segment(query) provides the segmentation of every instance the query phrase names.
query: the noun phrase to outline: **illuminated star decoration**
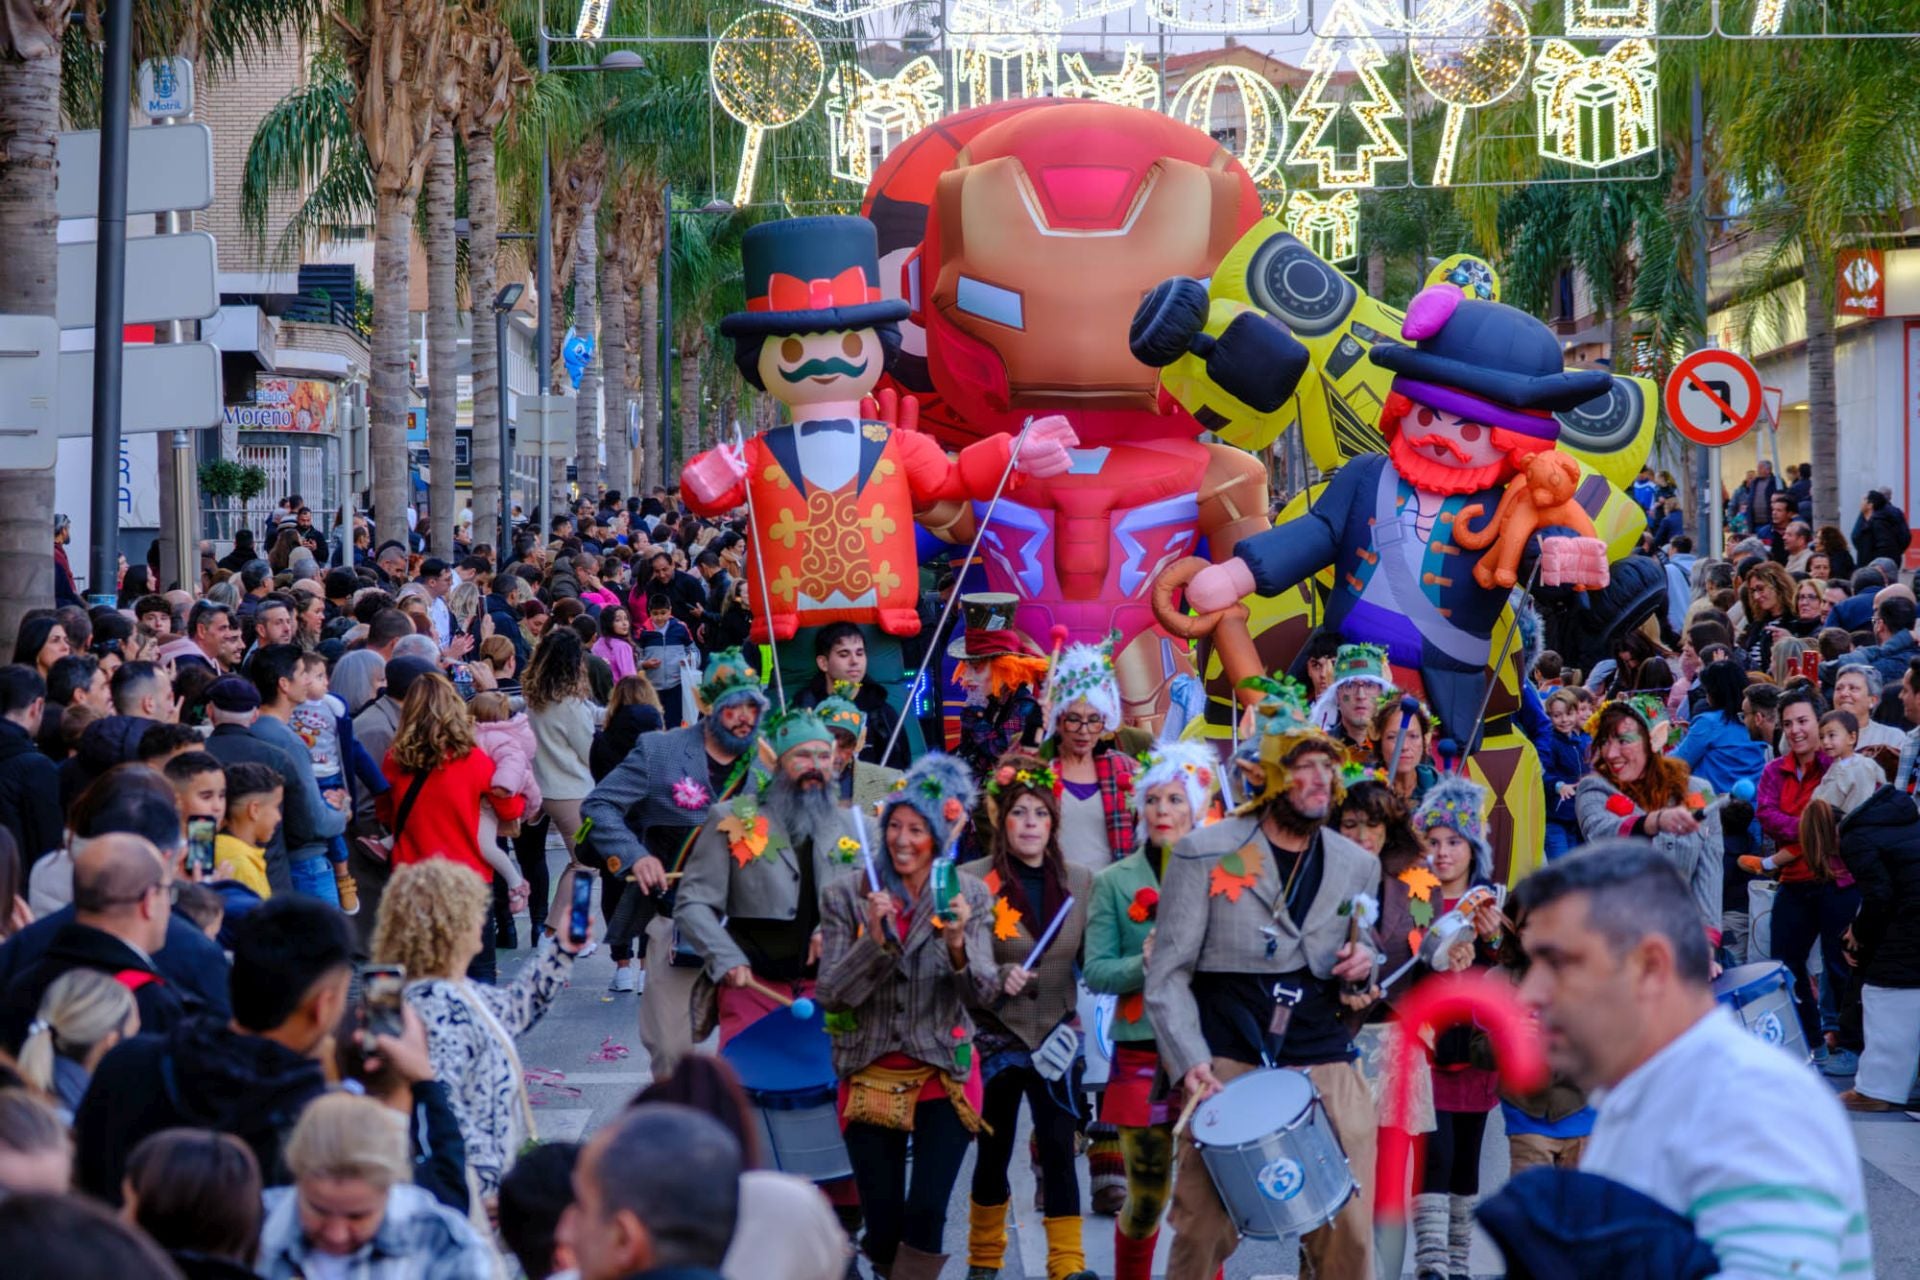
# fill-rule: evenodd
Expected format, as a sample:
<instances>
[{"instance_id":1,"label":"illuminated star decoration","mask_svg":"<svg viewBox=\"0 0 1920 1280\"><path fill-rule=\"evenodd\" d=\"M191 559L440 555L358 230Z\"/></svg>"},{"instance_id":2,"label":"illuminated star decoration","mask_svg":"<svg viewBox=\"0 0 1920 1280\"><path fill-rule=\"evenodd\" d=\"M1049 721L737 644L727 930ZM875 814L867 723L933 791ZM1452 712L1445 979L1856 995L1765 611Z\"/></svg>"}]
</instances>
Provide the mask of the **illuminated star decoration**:
<instances>
[{"instance_id":1,"label":"illuminated star decoration","mask_svg":"<svg viewBox=\"0 0 1920 1280\"><path fill-rule=\"evenodd\" d=\"M1288 230L1323 259L1337 263L1357 257L1358 193L1348 190L1335 193L1323 200L1305 192L1294 192L1285 203L1285 222Z\"/></svg>"},{"instance_id":2,"label":"illuminated star decoration","mask_svg":"<svg viewBox=\"0 0 1920 1280\"><path fill-rule=\"evenodd\" d=\"M953 39L953 78L957 110L1007 99L1048 97L1058 78L1057 49L1064 18L1061 5L1054 0L955 0L948 13L947 32Z\"/></svg>"},{"instance_id":3,"label":"illuminated star decoration","mask_svg":"<svg viewBox=\"0 0 1920 1280\"><path fill-rule=\"evenodd\" d=\"M1147 0L1147 14L1166 28L1242 32L1291 23L1298 15L1298 0Z\"/></svg>"},{"instance_id":4,"label":"illuminated star decoration","mask_svg":"<svg viewBox=\"0 0 1920 1280\"><path fill-rule=\"evenodd\" d=\"M741 17L727 27L713 47L710 63L710 84L724 111L747 128L732 200L736 208L749 204L766 133L798 121L817 101L824 83L825 67L821 46L803 22L787 12L757 9Z\"/></svg>"},{"instance_id":5,"label":"illuminated star decoration","mask_svg":"<svg viewBox=\"0 0 1920 1280\"><path fill-rule=\"evenodd\" d=\"M1654 36L1657 29L1657 0L1565 0L1565 31L1570 36L1597 37Z\"/></svg>"},{"instance_id":6,"label":"illuminated star decoration","mask_svg":"<svg viewBox=\"0 0 1920 1280\"><path fill-rule=\"evenodd\" d=\"M1168 109L1169 115L1218 138L1222 132L1211 127L1216 113L1216 99L1224 85L1230 84L1239 101L1244 126L1237 147L1229 145L1256 185L1279 172L1286 143L1286 106L1276 87L1266 78L1243 66L1224 64L1203 69L1184 82Z\"/></svg>"},{"instance_id":7,"label":"illuminated star decoration","mask_svg":"<svg viewBox=\"0 0 1920 1280\"><path fill-rule=\"evenodd\" d=\"M576 23L575 38L582 40L599 40L604 34L613 0L583 0Z\"/></svg>"},{"instance_id":8,"label":"illuminated star decoration","mask_svg":"<svg viewBox=\"0 0 1920 1280\"><path fill-rule=\"evenodd\" d=\"M864 185L870 180L875 163L886 158L894 148L944 115L944 77L931 56L916 57L892 78L877 78L856 63L841 63L832 72L825 107L831 135L830 168L834 176Z\"/></svg>"},{"instance_id":9,"label":"illuminated star decoration","mask_svg":"<svg viewBox=\"0 0 1920 1280\"><path fill-rule=\"evenodd\" d=\"M1508 94L1522 80L1531 50L1531 31L1526 14L1509 0L1444 0L1422 12L1411 28L1408 47L1414 73L1435 99L1447 105L1432 182L1436 186L1450 186L1466 111L1487 106Z\"/></svg>"},{"instance_id":10,"label":"illuminated star decoration","mask_svg":"<svg viewBox=\"0 0 1920 1280\"><path fill-rule=\"evenodd\" d=\"M1370 187L1375 184L1378 165L1406 159L1405 146L1382 122L1402 116L1401 107L1378 72L1388 59L1370 33L1358 0L1334 0L1304 61L1313 73L1287 117L1303 128L1286 159L1289 164L1315 165L1319 187ZM1347 153L1332 140L1341 113L1350 113L1368 138ZM1335 96L1331 80L1345 62L1356 76L1342 97Z\"/></svg>"},{"instance_id":11,"label":"illuminated star decoration","mask_svg":"<svg viewBox=\"0 0 1920 1280\"><path fill-rule=\"evenodd\" d=\"M1651 42L1638 38L1621 41L1604 54L1589 57L1564 40L1547 40L1538 54L1533 90L1536 100L1539 153L1546 157L1589 169L1605 168L1652 152L1656 147L1658 84L1655 53Z\"/></svg>"},{"instance_id":12,"label":"illuminated star decoration","mask_svg":"<svg viewBox=\"0 0 1920 1280\"><path fill-rule=\"evenodd\" d=\"M1067 54L1061 61L1062 71L1057 96L1104 102L1158 111L1161 99L1161 86L1158 72L1144 56L1141 44L1129 42L1126 46L1122 63L1118 73L1098 74L1091 72L1082 53Z\"/></svg>"}]
</instances>

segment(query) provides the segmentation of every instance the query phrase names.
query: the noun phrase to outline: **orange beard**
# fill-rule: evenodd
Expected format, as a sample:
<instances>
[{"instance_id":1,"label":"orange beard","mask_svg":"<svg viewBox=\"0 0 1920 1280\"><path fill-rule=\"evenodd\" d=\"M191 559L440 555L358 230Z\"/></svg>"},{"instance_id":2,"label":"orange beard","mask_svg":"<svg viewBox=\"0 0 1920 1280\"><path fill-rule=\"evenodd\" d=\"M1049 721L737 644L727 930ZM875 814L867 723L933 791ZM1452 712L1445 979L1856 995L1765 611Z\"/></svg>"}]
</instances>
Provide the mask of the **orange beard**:
<instances>
[{"instance_id":1,"label":"orange beard","mask_svg":"<svg viewBox=\"0 0 1920 1280\"><path fill-rule=\"evenodd\" d=\"M1416 450L1408 442L1404 427L1394 430L1389 446L1390 461L1399 475L1418 490L1445 495L1472 493L1494 488L1513 474L1513 461L1508 457L1482 467L1464 468Z\"/></svg>"}]
</instances>

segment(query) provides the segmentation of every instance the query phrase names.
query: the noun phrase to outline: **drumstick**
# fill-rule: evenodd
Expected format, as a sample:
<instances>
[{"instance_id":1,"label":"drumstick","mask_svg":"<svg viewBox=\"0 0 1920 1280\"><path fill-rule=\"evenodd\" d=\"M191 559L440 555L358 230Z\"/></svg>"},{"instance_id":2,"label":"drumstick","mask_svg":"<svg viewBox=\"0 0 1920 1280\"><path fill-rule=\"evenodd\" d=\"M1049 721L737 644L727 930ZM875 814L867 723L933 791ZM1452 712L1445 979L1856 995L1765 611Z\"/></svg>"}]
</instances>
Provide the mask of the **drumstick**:
<instances>
[{"instance_id":1,"label":"drumstick","mask_svg":"<svg viewBox=\"0 0 1920 1280\"><path fill-rule=\"evenodd\" d=\"M795 1002L794 998L790 997L750 976L747 980L745 986L790 1009L794 1006Z\"/></svg>"},{"instance_id":2,"label":"drumstick","mask_svg":"<svg viewBox=\"0 0 1920 1280\"><path fill-rule=\"evenodd\" d=\"M1200 1092L1196 1091L1190 1094L1172 1130L1172 1135L1176 1140L1183 1134L1202 1099Z\"/></svg>"},{"instance_id":3,"label":"drumstick","mask_svg":"<svg viewBox=\"0 0 1920 1280\"><path fill-rule=\"evenodd\" d=\"M1074 895L1068 894L1045 930L1020 966L1031 972L1035 969L1048 946L1063 925L1074 905Z\"/></svg>"}]
</instances>

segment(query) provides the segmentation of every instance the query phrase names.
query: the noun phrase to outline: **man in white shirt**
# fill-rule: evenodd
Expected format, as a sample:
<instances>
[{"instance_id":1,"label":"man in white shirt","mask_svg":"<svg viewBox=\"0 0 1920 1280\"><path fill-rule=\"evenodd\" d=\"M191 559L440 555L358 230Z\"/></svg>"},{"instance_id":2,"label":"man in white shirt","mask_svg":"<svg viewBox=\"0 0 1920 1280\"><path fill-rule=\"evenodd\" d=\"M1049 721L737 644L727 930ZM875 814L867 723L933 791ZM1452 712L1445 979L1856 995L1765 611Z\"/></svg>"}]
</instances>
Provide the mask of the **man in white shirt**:
<instances>
[{"instance_id":1,"label":"man in white shirt","mask_svg":"<svg viewBox=\"0 0 1920 1280\"><path fill-rule=\"evenodd\" d=\"M422 563L418 581L426 588L429 596L429 614L437 641L444 649L452 641L452 617L445 599L453 588L453 571L447 561L431 556Z\"/></svg>"},{"instance_id":2,"label":"man in white shirt","mask_svg":"<svg viewBox=\"0 0 1920 1280\"><path fill-rule=\"evenodd\" d=\"M1831 1091L1806 1064L1750 1033L1714 1001L1709 981L1709 954L1684 883L1645 841L1606 839L1537 871L1518 889L1528 967L1521 999L1541 1017L1550 1063L1591 1091L1597 1116L1579 1168L1637 1190L1687 1218L1719 1259L1722 1280L1791 1276L1822 1280L1873 1275L1859 1158L1845 1114Z\"/></svg>"}]
</instances>

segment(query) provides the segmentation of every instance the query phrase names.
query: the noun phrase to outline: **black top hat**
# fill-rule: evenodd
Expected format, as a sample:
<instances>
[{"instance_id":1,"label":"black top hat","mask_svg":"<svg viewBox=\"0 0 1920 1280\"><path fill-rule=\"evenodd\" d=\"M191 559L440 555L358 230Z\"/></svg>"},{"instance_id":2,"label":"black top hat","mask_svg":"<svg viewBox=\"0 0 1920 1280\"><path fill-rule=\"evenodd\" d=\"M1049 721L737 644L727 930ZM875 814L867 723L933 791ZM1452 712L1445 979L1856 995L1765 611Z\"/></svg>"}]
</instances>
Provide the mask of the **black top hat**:
<instances>
[{"instance_id":1,"label":"black top hat","mask_svg":"<svg viewBox=\"0 0 1920 1280\"><path fill-rule=\"evenodd\" d=\"M1522 410L1567 411L1608 392L1613 376L1604 370L1566 370L1558 342L1548 326L1524 312L1504 304L1467 298L1456 287L1441 285L1424 290L1410 303L1403 334L1418 345L1376 344L1369 353L1376 364L1417 383L1461 390L1499 405Z\"/></svg>"},{"instance_id":2,"label":"black top hat","mask_svg":"<svg viewBox=\"0 0 1920 1280\"><path fill-rule=\"evenodd\" d=\"M962 595L960 602L964 619L964 633L950 642L948 649L949 656L962 660L982 661L1004 655L1040 656L1034 646L1013 627L1013 616L1020 599L1011 593L984 592Z\"/></svg>"},{"instance_id":3,"label":"black top hat","mask_svg":"<svg viewBox=\"0 0 1920 1280\"><path fill-rule=\"evenodd\" d=\"M748 310L726 316L719 327L724 335L736 337L857 329L906 319L910 307L902 300L884 300L880 291L876 226L867 219L850 216L815 216L756 224L743 234L741 251Z\"/></svg>"}]
</instances>

